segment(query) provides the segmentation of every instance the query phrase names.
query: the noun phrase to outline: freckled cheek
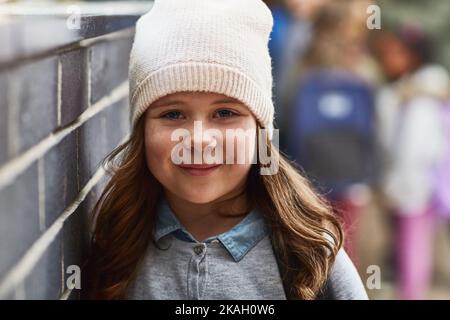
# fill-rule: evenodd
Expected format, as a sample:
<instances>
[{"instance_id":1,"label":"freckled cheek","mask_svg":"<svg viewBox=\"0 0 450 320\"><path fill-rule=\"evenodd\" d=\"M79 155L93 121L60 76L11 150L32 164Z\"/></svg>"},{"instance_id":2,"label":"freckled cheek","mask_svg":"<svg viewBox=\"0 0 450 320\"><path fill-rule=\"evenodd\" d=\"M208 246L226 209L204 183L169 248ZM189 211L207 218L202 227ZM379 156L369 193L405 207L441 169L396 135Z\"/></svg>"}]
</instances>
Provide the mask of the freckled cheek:
<instances>
[{"instance_id":1,"label":"freckled cheek","mask_svg":"<svg viewBox=\"0 0 450 320\"><path fill-rule=\"evenodd\" d=\"M176 142L171 141L171 130L169 130L158 128L150 128L146 130L145 145L145 150L147 163L151 172L155 175L154 173L163 168L170 165L170 161L171 153L172 149Z\"/></svg>"},{"instance_id":2,"label":"freckled cheek","mask_svg":"<svg viewBox=\"0 0 450 320\"><path fill-rule=\"evenodd\" d=\"M223 151L224 159L227 163L242 164L250 164L257 160L253 157L255 157L257 152L256 147L256 133L253 135L249 135L247 136L243 135L239 137L229 137L223 136Z\"/></svg>"},{"instance_id":3,"label":"freckled cheek","mask_svg":"<svg viewBox=\"0 0 450 320\"><path fill-rule=\"evenodd\" d=\"M231 183L234 183L233 182L237 183L245 178L249 172L251 168L251 164L234 164L230 165L226 165L225 168L224 173L228 179L222 181L227 181L227 180Z\"/></svg>"}]
</instances>

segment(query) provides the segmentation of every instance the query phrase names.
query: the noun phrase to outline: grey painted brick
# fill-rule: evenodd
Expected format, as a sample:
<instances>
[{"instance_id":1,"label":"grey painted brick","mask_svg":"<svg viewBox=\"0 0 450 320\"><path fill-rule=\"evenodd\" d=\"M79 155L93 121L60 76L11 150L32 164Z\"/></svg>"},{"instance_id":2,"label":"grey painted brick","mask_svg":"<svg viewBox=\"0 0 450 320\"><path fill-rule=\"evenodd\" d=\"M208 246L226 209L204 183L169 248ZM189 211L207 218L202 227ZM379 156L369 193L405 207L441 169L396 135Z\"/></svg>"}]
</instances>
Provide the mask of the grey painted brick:
<instances>
[{"instance_id":1,"label":"grey painted brick","mask_svg":"<svg viewBox=\"0 0 450 320\"><path fill-rule=\"evenodd\" d=\"M58 60L61 64L61 125L65 126L78 117L88 105L87 93L90 89L93 104L127 79L129 55L133 39L129 38L96 43L92 48L82 48L40 60L23 63L16 63L9 69L4 68L0 76L0 165L11 157L16 156L33 146L57 128ZM45 219L47 228L74 199L81 188L95 172L106 155L123 140L129 129L129 113L128 98L124 98L89 120L51 149L43 158L44 169ZM58 299L64 291L64 285L68 275L62 268L72 264L83 265L89 245L88 218L109 177L104 177L91 191L77 210L65 222L62 230L46 251L24 282L25 295L27 299ZM42 234L39 228L39 199L37 162L30 167L11 184L0 190L0 280ZM91 88L88 88L87 59L90 59ZM78 299L78 291L70 294L70 299Z\"/></svg>"},{"instance_id":2,"label":"grey painted brick","mask_svg":"<svg viewBox=\"0 0 450 320\"><path fill-rule=\"evenodd\" d=\"M101 194L109 177L105 176L100 179L100 180L92 189L88 194L75 213L68 218L64 225L64 262L65 268L70 265L78 265L82 269L87 259L91 235L89 231L90 227L92 211ZM75 299L79 298L79 290L74 289L69 298L70 299ZM70 274L65 273L64 278L66 283ZM81 271L81 276L83 276L83 271Z\"/></svg>"},{"instance_id":3,"label":"grey painted brick","mask_svg":"<svg viewBox=\"0 0 450 320\"><path fill-rule=\"evenodd\" d=\"M107 147L110 151L119 145L129 131L129 122L128 118L129 114L128 104L129 106L128 97L115 103L106 110L106 116Z\"/></svg>"},{"instance_id":4,"label":"grey painted brick","mask_svg":"<svg viewBox=\"0 0 450 320\"><path fill-rule=\"evenodd\" d=\"M105 174L99 181L90 191L87 195L85 199L82 203L80 207L81 212L81 224L84 230L88 231L91 226L89 224L91 221L92 216L94 207L101 195L105 188L107 183L111 178ZM86 234L83 240L84 244L89 246L90 235ZM87 246L84 248L87 249Z\"/></svg>"},{"instance_id":5,"label":"grey painted brick","mask_svg":"<svg viewBox=\"0 0 450 320\"><path fill-rule=\"evenodd\" d=\"M80 25L81 29L77 30L72 30L67 27L67 17L64 15L48 15L32 14L14 15L14 19L5 19L0 30L0 41L3 45L0 51L0 68L13 62L16 63L25 58L34 57L40 54L75 43L80 40L96 37L134 26L139 16L147 11L151 6L144 6L148 9L140 9L136 12L128 14L105 14L105 11L90 12L90 14L82 15ZM86 11L80 3L82 12Z\"/></svg>"},{"instance_id":6,"label":"grey painted brick","mask_svg":"<svg viewBox=\"0 0 450 320\"><path fill-rule=\"evenodd\" d=\"M37 165L35 163L17 178L12 185L7 186L0 191L0 277L16 263L38 237L40 233L39 226L39 218Z\"/></svg>"},{"instance_id":7,"label":"grey painted brick","mask_svg":"<svg viewBox=\"0 0 450 320\"><path fill-rule=\"evenodd\" d=\"M9 90L13 90L12 97L10 101L11 107L17 115L16 122L10 125L18 126L17 132L20 136L19 141L19 145L15 147L15 151L19 153L29 148L53 131L56 126L57 118L57 57L51 57L43 60L22 65L14 71L13 79Z\"/></svg>"},{"instance_id":8,"label":"grey painted brick","mask_svg":"<svg viewBox=\"0 0 450 320\"><path fill-rule=\"evenodd\" d=\"M101 16L97 15L93 16L86 15L81 17L81 24L82 28L79 32L81 36L86 37L93 37L123 29L133 26L140 15L125 15L121 14L120 17L116 16L111 16L107 15ZM148 9L144 11L145 13Z\"/></svg>"},{"instance_id":9,"label":"grey painted brick","mask_svg":"<svg viewBox=\"0 0 450 320\"><path fill-rule=\"evenodd\" d=\"M81 212L81 206L77 211L72 214L64 223L63 236L64 246L63 244L64 254L64 263L66 270L68 265L76 265L81 268L82 266L85 248L84 235L87 230L83 227L83 216ZM65 273L64 278L66 281L70 274Z\"/></svg>"},{"instance_id":10,"label":"grey painted brick","mask_svg":"<svg viewBox=\"0 0 450 320\"><path fill-rule=\"evenodd\" d=\"M7 161L8 157L8 104L7 99L8 99L7 95L8 83L8 74L5 72L0 73L0 129L0 165Z\"/></svg>"},{"instance_id":11,"label":"grey painted brick","mask_svg":"<svg viewBox=\"0 0 450 320\"><path fill-rule=\"evenodd\" d=\"M17 29L18 24L11 19L9 23L3 23L0 33L0 43L3 44L0 51L0 66L2 61L5 61L11 57L14 57L16 46L17 48L17 37L15 36L15 32Z\"/></svg>"},{"instance_id":12,"label":"grey painted brick","mask_svg":"<svg viewBox=\"0 0 450 320\"><path fill-rule=\"evenodd\" d=\"M85 212L87 209L85 200L76 211L67 220L64 225L63 237L64 237L64 263L66 270L69 265L77 265L82 270L87 257L89 244L89 237L87 215ZM79 292L72 292L69 298L74 300L79 294ZM64 275L64 280L67 284L68 277L72 275L65 272ZM79 291L78 289L73 289L73 291ZM81 270L81 276L83 276L83 272Z\"/></svg>"},{"instance_id":13,"label":"grey painted brick","mask_svg":"<svg viewBox=\"0 0 450 320\"><path fill-rule=\"evenodd\" d=\"M83 49L79 49L74 51L63 54L60 57L62 73L61 76L62 81L61 86L61 124L63 127L78 117L87 105L87 98L86 63L85 59L87 50Z\"/></svg>"},{"instance_id":14,"label":"grey painted brick","mask_svg":"<svg viewBox=\"0 0 450 320\"><path fill-rule=\"evenodd\" d=\"M108 154L112 150L119 145L129 131L129 116L128 97L118 101L90 119L80 127L78 139L79 139L79 161L80 187L84 186L89 179L99 167L100 163Z\"/></svg>"},{"instance_id":15,"label":"grey painted brick","mask_svg":"<svg viewBox=\"0 0 450 320\"><path fill-rule=\"evenodd\" d=\"M78 194L77 167L77 151L76 132L72 132L67 136L57 145L52 148L44 157L45 199L46 225L48 228L70 203L71 204Z\"/></svg>"},{"instance_id":16,"label":"grey painted brick","mask_svg":"<svg viewBox=\"0 0 450 320\"><path fill-rule=\"evenodd\" d=\"M67 284L68 277L72 276L72 273L67 273L67 268L72 265L76 265L82 270L84 260L85 252L85 244L83 240L85 237L86 231L83 227L82 222L83 217L79 209L70 216L64 225L63 235L63 239L64 245L63 244L64 256L64 264L65 272L63 273L64 279L64 283ZM70 293L69 299L76 299L79 294L78 289L74 288L71 294ZM81 271L81 276L83 275Z\"/></svg>"},{"instance_id":17,"label":"grey painted brick","mask_svg":"<svg viewBox=\"0 0 450 320\"><path fill-rule=\"evenodd\" d=\"M37 299L59 299L62 289L62 274L63 272L61 263L62 253L61 247L62 241L62 235L60 232L47 249L29 275L25 280L25 298L34 300Z\"/></svg>"},{"instance_id":18,"label":"grey painted brick","mask_svg":"<svg viewBox=\"0 0 450 320\"><path fill-rule=\"evenodd\" d=\"M66 266L75 265L82 267L87 257L90 241L90 231L89 233L90 215L94 206L97 201L104 186L103 182L106 178L102 178L100 182L91 190L75 212L68 218L64 224L64 263ZM66 280L69 275L65 275Z\"/></svg>"},{"instance_id":19,"label":"grey painted brick","mask_svg":"<svg viewBox=\"0 0 450 320\"><path fill-rule=\"evenodd\" d=\"M16 296L15 292L13 291L12 291L6 295L3 300L13 300L17 299Z\"/></svg>"},{"instance_id":20,"label":"grey painted brick","mask_svg":"<svg viewBox=\"0 0 450 320\"><path fill-rule=\"evenodd\" d=\"M78 133L78 146L79 168L79 174L80 188L82 188L92 176L100 166L102 161L108 152L106 141L106 124L104 112L101 112L90 119L79 128Z\"/></svg>"},{"instance_id":21,"label":"grey painted brick","mask_svg":"<svg viewBox=\"0 0 450 320\"><path fill-rule=\"evenodd\" d=\"M93 45L90 49L91 79L91 103L95 103L104 96L110 93L117 86L128 78L128 67L129 57L132 45L133 38L129 38L119 39L108 42L103 42Z\"/></svg>"},{"instance_id":22,"label":"grey painted brick","mask_svg":"<svg viewBox=\"0 0 450 320\"><path fill-rule=\"evenodd\" d=\"M83 222L83 226L88 227L88 223L90 218L91 218L92 211L97 201L101 195L107 183L110 179L110 177L109 176L105 174L99 181L91 190L87 195L85 199L82 204L82 212L83 216L82 220Z\"/></svg>"}]
</instances>

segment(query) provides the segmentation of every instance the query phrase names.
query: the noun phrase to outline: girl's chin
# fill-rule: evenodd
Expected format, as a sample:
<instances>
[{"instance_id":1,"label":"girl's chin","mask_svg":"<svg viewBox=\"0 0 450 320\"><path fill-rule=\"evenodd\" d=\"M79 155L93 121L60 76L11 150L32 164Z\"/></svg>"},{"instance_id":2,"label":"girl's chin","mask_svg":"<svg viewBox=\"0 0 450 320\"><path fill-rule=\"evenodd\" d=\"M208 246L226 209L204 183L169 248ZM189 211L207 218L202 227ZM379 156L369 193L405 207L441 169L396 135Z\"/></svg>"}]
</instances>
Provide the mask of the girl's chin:
<instances>
[{"instance_id":1,"label":"girl's chin","mask_svg":"<svg viewBox=\"0 0 450 320\"><path fill-rule=\"evenodd\" d=\"M219 195L205 195L201 196L195 195L185 195L183 198L187 201L197 204L206 204L212 202L220 197Z\"/></svg>"},{"instance_id":2,"label":"girl's chin","mask_svg":"<svg viewBox=\"0 0 450 320\"><path fill-rule=\"evenodd\" d=\"M192 188L188 190L179 190L177 193L180 198L191 203L200 204L206 204L214 201L224 195L222 193L218 193L212 192L213 188L209 187L210 188L201 188L197 189L194 185Z\"/></svg>"}]
</instances>

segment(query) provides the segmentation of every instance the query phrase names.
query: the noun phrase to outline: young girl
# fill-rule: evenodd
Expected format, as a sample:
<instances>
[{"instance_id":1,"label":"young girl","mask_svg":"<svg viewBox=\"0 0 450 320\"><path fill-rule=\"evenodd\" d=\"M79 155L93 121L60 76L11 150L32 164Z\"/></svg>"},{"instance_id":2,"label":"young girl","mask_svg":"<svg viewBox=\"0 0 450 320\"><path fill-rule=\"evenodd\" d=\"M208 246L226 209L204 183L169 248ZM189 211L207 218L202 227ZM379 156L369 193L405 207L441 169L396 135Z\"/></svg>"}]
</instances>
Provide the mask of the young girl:
<instances>
[{"instance_id":1,"label":"young girl","mask_svg":"<svg viewBox=\"0 0 450 320\"><path fill-rule=\"evenodd\" d=\"M83 276L83 296L92 299L365 299L367 295L355 268L341 247L343 238L341 228L329 207L311 188L306 180L279 154L274 144L272 89L271 61L268 51L268 41L273 21L270 11L261 0L192 0L157 0L149 13L141 17L136 26L136 33L130 59L130 87L132 131L130 139L107 157L111 178L94 209L96 219L91 250ZM268 132L266 139L248 139L256 148L246 145L238 135L232 140L220 141L230 131ZM212 146L223 152L227 162L205 162L205 150ZM180 150L195 158L200 154L200 162L179 161ZM267 152L273 169L261 174L267 165L262 156ZM240 152L247 152L249 159L240 162L235 159ZM199 123L205 133L198 134Z\"/></svg>"},{"instance_id":2,"label":"young girl","mask_svg":"<svg viewBox=\"0 0 450 320\"><path fill-rule=\"evenodd\" d=\"M448 100L449 77L444 67L433 63L430 53L428 37L419 27L405 25L394 32L382 32L375 41L374 49L382 68L390 82L382 88L379 94L378 110L380 121L379 131L381 144L386 152L386 162L383 183L384 190L395 218L395 250L399 299L425 299L432 279L433 265L433 245L437 222L435 196L439 196L443 186L439 178L445 179L445 171L440 168L443 164L446 146L445 127L443 107Z\"/></svg>"}]
</instances>

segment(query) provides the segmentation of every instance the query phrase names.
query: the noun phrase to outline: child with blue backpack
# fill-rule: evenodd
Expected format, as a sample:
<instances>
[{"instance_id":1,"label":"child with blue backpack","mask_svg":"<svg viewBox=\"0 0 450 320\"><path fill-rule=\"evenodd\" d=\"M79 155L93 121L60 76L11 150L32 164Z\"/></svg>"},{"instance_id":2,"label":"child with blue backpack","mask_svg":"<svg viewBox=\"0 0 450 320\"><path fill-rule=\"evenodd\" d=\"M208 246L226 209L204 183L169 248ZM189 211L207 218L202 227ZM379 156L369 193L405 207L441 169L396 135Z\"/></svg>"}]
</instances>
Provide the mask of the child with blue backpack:
<instances>
[{"instance_id":1,"label":"child with blue backpack","mask_svg":"<svg viewBox=\"0 0 450 320\"><path fill-rule=\"evenodd\" d=\"M353 1L333 1L324 6L314 23L315 37L308 49L302 65L300 80L293 86L288 141L288 152L314 182L316 187L332 202L336 212L343 220L346 236L345 246L351 257L356 262L358 222L361 210L365 205L370 194L369 186L375 177L376 156L375 151L375 129L374 96L372 88L358 66L365 64L365 54L359 50L365 38L366 26L360 14L368 3L367 1L351 0Z\"/></svg>"}]
</instances>

